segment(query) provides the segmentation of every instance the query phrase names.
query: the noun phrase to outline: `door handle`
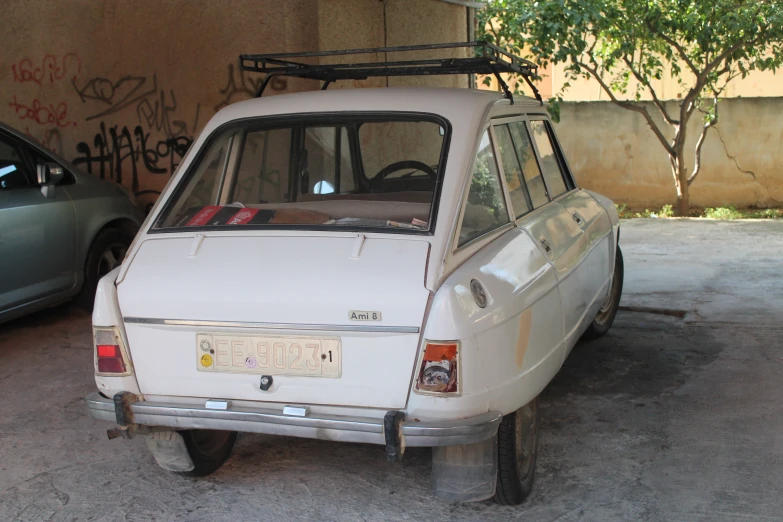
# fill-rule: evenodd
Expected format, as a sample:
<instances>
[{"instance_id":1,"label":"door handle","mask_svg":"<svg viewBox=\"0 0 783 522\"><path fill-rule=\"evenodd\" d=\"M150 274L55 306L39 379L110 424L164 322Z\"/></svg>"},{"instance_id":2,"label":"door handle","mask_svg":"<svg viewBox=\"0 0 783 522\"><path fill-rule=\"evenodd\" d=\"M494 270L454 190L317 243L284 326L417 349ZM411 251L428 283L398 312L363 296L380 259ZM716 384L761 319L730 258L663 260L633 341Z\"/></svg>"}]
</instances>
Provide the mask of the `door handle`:
<instances>
[{"instance_id":1,"label":"door handle","mask_svg":"<svg viewBox=\"0 0 783 522\"><path fill-rule=\"evenodd\" d=\"M583 223L584 222L577 212L573 212L572 215L572 217L577 224L581 226Z\"/></svg>"},{"instance_id":2,"label":"door handle","mask_svg":"<svg viewBox=\"0 0 783 522\"><path fill-rule=\"evenodd\" d=\"M540 242L544 249L547 254L551 254L552 252L551 246L549 244L546 238L541 236L540 241Z\"/></svg>"}]
</instances>

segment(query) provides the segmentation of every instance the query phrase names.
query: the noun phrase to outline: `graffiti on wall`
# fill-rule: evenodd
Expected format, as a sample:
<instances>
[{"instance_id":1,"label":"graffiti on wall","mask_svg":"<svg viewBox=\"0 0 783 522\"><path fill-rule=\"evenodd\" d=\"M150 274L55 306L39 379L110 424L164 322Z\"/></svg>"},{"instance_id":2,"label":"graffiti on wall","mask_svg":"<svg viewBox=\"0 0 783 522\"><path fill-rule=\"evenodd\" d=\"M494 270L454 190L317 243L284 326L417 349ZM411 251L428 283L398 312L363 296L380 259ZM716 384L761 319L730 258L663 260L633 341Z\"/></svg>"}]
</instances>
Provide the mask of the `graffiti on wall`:
<instances>
[{"instance_id":1,"label":"graffiti on wall","mask_svg":"<svg viewBox=\"0 0 783 522\"><path fill-rule=\"evenodd\" d=\"M165 184L183 159L204 119L201 105L183 104L179 92L166 83L166 78L154 71L125 71L121 74L109 75L104 74L90 75L90 64L74 52L20 58L11 65L11 80L18 90L9 92L6 100L8 112L18 120L18 127L28 136L99 178L111 180L129 187L137 196L143 196L142 204L151 204L160 192L156 189ZM209 109L217 111L231 103L254 96L262 81L262 75L248 74L233 63L227 65L225 80L214 98L220 101ZM274 78L266 88L271 91L284 91L289 87L285 78Z\"/></svg>"},{"instance_id":2,"label":"graffiti on wall","mask_svg":"<svg viewBox=\"0 0 783 522\"><path fill-rule=\"evenodd\" d=\"M90 114L85 119L89 122L98 119L99 130L91 139L77 142L74 164L103 179L111 179L118 183L128 185L136 195L154 199L160 193L140 181L140 174L169 177L176 169L190 146L199 123L200 105L196 105L194 118L190 122L178 116L179 107L175 90L159 88L157 73L150 76L125 75L115 79L97 77L71 82L75 92ZM113 120L131 118L131 123L116 124L108 120L109 116Z\"/></svg>"},{"instance_id":3,"label":"graffiti on wall","mask_svg":"<svg viewBox=\"0 0 783 522\"><path fill-rule=\"evenodd\" d=\"M194 140L189 136L177 136L159 140L151 139L150 134L139 124L132 131L126 126L113 125L108 127L105 122L100 122L100 131L94 137L92 143L80 142L76 145L78 156L72 160L75 165L82 165L85 170L103 179L111 179L123 185L123 173L130 173L130 188L138 195L160 192L140 189L138 174L142 169L152 174L172 174Z\"/></svg>"},{"instance_id":4,"label":"graffiti on wall","mask_svg":"<svg viewBox=\"0 0 783 522\"><path fill-rule=\"evenodd\" d=\"M48 83L52 84L64 79L67 73L71 73L74 79L81 70L81 58L75 53L69 53L59 56L48 54L39 60L35 60L28 58L24 58L11 65L13 78L14 82L20 83L31 82L40 85Z\"/></svg>"},{"instance_id":5,"label":"graffiti on wall","mask_svg":"<svg viewBox=\"0 0 783 522\"><path fill-rule=\"evenodd\" d=\"M81 72L81 58L75 53L67 53L62 55L47 54L39 59L25 57L10 65L11 69L13 82L20 84L33 84L40 86L55 84L65 79L67 75L74 78ZM24 88L23 93L13 94L7 105L24 126L32 124L50 127L45 133L51 133L52 129L77 126L77 122L68 117L68 102L59 100L55 101L43 101L34 95L29 94L32 89Z\"/></svg>"},{"instance_id":6,"label":"graffiti on wall","mask_svg":"<svg viewBox=\"0 0 783 522\"><path fill-rule=\"evenodd\" d=\"M142 100L146 97L157 92L157 75L153 74L152 80L148 85L146 76L123 76L115 81L102 77L95 77L80 83L75 77L72 81L72 86L83 104L92 101L96 102L96 112L87 116L87 121L103 117L117 112Z\"/></svg>"},{"instance_id":7,"label":"graffiti on wall","mask_svg":"<svg viewBox=\"0 0 783 522\"><path fill-rule=\"evenodd\" d=\"M251 98L255 96L257 91L263 80L263 76L250 76L243 70L230 63L227 69L227 73L226 86L218 91L222 101L213 107L216 112L228 105L237 98ZM288 86L287 79L282 77L274 77L266 88L275 91L284 91Z\"/></svg>"},{"instance_id":8,"label":"graffiti on wall","mask_svg":"<svg viewBox=\"0 0 783 522\"><path fill-rule=\"evenodd\" d=\"M68 106L66 102L61 102L56 105L52 103L43 103L37 99L33 99L31 102L25 103L18 100L15 93L12 100L8 104L9 106L20 120L28 120L24 123L36 123L42 125L48 125L61 128L66 127L76 126L76 122L68 119Z\"/></svg>"}]
</instances>

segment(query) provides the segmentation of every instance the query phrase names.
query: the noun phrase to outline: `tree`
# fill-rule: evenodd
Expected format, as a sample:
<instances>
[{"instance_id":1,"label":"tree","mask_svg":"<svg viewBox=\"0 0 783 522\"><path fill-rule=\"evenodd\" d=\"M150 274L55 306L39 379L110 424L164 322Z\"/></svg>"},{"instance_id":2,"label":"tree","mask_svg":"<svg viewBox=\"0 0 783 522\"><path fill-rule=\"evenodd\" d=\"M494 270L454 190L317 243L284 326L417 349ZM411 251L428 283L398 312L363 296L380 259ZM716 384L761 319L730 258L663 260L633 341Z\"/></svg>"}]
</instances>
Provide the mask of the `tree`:
<instances>
[{"instance_id":1,"label":"tree","mask_svg":"<svg viewBox=\"0 0 783 522\"><path fill-rule=\"evenodd\" d=\"M595 79L612 101L620 107L641 114L668 155L677 196L675 209L678 215L687 215L689 207L689 188L701 171L701 150L708 130L718 123L718 101L729 82L754 70L777 70L783 59L783 4L777 0L556 0L536 2L528 0L489 0L487 8L478 12L478 36L516 53L529 53L542 65L563 63L569 80L581 77ZM660 79L670 73L679 83L683 91L676 114L670 114L653 87L653 80ZM688 123L700 115L702 120L695 143L689 137ZM694 159L692 167L686 164L686 141L693 147ZM639 103L644 92L652 104ZM653 117L657 109L661 118Z\"/></svg>"}]
</instances>

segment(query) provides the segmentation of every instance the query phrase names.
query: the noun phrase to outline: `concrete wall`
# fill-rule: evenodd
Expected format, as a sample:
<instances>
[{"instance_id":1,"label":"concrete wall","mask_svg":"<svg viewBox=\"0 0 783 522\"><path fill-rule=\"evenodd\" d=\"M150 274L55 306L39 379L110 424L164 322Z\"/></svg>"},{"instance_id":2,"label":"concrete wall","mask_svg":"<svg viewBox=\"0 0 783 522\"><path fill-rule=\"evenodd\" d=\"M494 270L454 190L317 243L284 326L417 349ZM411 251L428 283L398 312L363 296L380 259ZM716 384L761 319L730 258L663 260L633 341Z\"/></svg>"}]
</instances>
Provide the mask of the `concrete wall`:
<instances>
[{"instance_id":1,"label":"concrete wall","mask_svg":"<svg viewBox=\"0 0 783 522\"><path fill-rule=\"evenodd\" d=\"M227 104L251 97L262 76L238 72L236 64L239 53L265 53L467 40L467 8L435 0L171 0L71 0L63 3L52 0L5 0L3 8L4 33L0 36L0 120L31 136L97 176L113 179L132 189L143 204L153 202L196 135L215 112ZM279 79L271 83L265 95L319 88L315 82ZM465 77L426 79L427 84L467 86ZM383 78L330 87L361 87L386 84ZM406 84L405 80L392 79L390 85ZM423 83L417 79L407 84Z\"/></svg>"},{"instance_id":2,"label":"concrete wall","mask_svg":"<svg viewBox=\"0 0 783 522\"><path fill-rule=\"evenodd\" d=\"M561 123L557 125L557 133L579 184L633 207L653 208L674 202L676 195L666 153L641 115L620 108L610 102L564 102L561 111ZM721 100L719 107L720 123L710 130L702 151L703 169L691 186L691 205L705 207L731 204L736 206L783 207L783 98L764 98L735 98ZM692 149L698 136L700 122L695 118L688 147ZM669 114L676 114L676 103L670 102ZM650 113L658 113L654 106L649 106ZM688 160L692 170L692 153Z\"/></svg>"}]
</instances>

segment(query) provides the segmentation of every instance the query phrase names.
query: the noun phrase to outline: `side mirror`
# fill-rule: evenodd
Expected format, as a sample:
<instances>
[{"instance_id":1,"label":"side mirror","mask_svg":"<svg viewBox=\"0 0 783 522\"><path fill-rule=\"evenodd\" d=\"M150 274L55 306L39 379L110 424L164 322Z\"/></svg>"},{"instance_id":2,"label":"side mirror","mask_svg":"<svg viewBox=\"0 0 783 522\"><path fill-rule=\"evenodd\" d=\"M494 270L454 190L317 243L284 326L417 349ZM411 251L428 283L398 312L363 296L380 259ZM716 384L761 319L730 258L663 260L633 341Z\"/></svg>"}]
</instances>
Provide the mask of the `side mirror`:
<instances>
[{"instance_id":1,"label":"side mirror","mask_svg":"<svg viewBox=\"0 0 783 522\"><path fill-rule=\"evenodd\" d=\"M63 167L55 163L43 163L37 165L37 180L43 195L48 198L54 197L55 193L55 187L64 177L64 171Z\"/></svg>"}]
</instances>

